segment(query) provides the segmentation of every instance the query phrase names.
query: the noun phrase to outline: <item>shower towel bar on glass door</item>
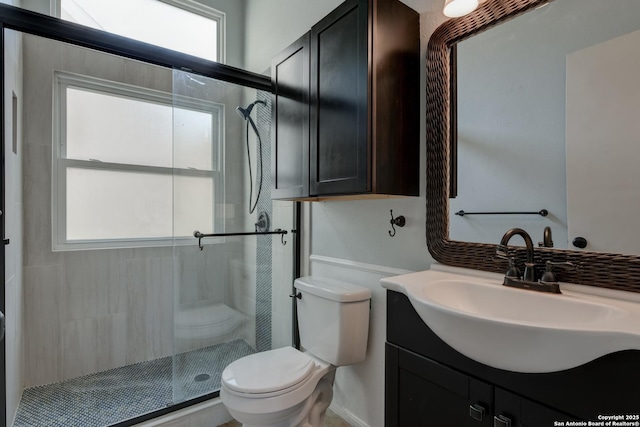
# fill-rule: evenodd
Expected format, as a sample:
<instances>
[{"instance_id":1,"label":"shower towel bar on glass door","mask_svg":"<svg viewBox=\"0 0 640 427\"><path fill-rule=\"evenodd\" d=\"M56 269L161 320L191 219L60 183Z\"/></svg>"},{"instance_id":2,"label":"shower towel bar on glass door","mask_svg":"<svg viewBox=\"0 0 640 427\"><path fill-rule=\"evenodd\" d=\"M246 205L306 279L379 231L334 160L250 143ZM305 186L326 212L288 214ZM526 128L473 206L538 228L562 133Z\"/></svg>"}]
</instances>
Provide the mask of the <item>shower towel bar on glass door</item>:
<instances>
[{"instance_id":1,"label":"shower towel bar on glass door","mask_svg":"<svg viewBox=\"0 0 640 427\"><path fill-rule=\"evenodd\" d=\"M224 237L239 236L262 235L281 235L281 244L286 245L286 243L284 240L284 235L288 234L288 231L280 229L277 229L273 231L261 232L242 232L222 233L204 234L198 231L194 231L193 236L198 239L198 245L200 250L203 251L203 246L201 242L202 238L211 237ZM295 233L295 230L291 231Z\"/></svg>"}]
</instances>

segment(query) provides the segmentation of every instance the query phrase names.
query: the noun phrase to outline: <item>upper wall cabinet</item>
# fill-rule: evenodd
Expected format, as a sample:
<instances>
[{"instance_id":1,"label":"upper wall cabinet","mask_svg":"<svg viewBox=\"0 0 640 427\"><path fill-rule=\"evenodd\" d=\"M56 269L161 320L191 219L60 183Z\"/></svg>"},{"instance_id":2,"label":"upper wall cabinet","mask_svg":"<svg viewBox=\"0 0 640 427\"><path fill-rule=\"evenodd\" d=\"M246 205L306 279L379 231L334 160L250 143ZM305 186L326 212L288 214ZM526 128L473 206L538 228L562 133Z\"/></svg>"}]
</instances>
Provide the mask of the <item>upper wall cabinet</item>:
<instances>
[{"instance_id":1,"label":"upper wall cabinet","mask_svg":"<svg viewBox=\"0 0 640 427\"><path fill-rule=\"evenodd\" d=\"M284 199L324 198L337 196L362 197L393 195L419 196L419 18L416 12L396 0L347 0L313 27L308 35L301 38L275 58L272 64L273 96L273 197Z\"/></svg>"},{"instance_id":2,"label":"upper wall cabinet","mask_svg":"<svg viewBox=\"0 0 640 427\"><path fill-rule=\"evenodd\" d=\"M271 61L272 78L274 90L272 106L272 199L290 199L307 197L309 193L309 93L309 32L283 51Z\"/></svg>"}]
</instances>

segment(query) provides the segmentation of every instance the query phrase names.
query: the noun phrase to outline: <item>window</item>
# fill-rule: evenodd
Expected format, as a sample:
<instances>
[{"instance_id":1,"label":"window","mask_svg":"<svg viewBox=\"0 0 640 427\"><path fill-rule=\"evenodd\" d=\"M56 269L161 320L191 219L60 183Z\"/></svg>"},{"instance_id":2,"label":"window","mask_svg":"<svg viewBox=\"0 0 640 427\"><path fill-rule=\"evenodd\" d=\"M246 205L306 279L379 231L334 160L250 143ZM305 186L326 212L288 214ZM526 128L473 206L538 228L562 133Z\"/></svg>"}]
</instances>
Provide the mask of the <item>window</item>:
<instances>
[{"instance_id":1,"label":"window","mask_svg":"<svg viewBox=\"0 0 640 427\"><path fill-rule=\"evenodd\" d=\"M224 106L199 100L176 98L162 92L75 75L57 72L55 79L55 133L53 175L53 250L66 250L90 248L169 245L173 238L189 238L195 229L214 230L215 226L214 206L223 202L223 187L221 170Z\"/></svg>"},{"instance_id":2,"label":"window","mask_svg":"<svg viewBox=\"0 0 640 427\"><path fill-rule=\"evenodd\" d=\"M221 63L225 62L224 52L225 14L193 0L54 0L55 15L65 20L120 35Z\"/></svg>"}]
</instances>

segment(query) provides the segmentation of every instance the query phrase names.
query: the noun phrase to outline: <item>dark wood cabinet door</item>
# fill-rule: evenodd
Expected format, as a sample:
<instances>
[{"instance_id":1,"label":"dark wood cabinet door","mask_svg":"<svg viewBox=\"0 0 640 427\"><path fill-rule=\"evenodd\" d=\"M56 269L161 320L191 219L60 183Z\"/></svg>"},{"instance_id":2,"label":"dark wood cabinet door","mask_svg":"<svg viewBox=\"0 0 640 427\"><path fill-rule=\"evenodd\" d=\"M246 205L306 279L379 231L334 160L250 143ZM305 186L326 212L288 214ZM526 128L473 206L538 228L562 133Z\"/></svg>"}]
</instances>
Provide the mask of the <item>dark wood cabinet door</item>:
<instances>
[{"instance_id":1,"label":"dark wood cabinet door","mask_svg":"<svg viewBox=\"0 0 640 427\"><path fill-rule=\"evenodd\" d=\"M273 59L271 68L273 85L272 108L272 199L286 199L307 197L309 193L309 32L283 51Z\"/></svg>"},{"instance_id":2,"label":"dark wood cabinet door","mask_svg":"<svg viewBox=\"0 0 640 427\"><path fill-rule=\"evenodd\" d=\"M495 425L498 427L506 426L508 420L510 427L538 427L553 426L555 422L577 421L578 419L567 415L559 411L497 387L495 389L495 417L499 418Z\"/></svg>"},{"instance_id":3,"label":"dark wood cabinet door","mask_svg":"<svg viewBox=\"0 0 640 427\"><path fill-rule=\"evenodd\" d=\"M554 426L554 422L558 421L562 422L571 421L579 421L579 419L565 414L556 410L524 398L521 399L521 427L527 427Z\"/></svg>"},{"instance_id":4,"label":"dark wood cabinet door","mask_svg":"<svg viewBox=\"0 0 640 427\"><path fill-rule=\"evenodd\" d=\"M475 379L441 364L413 353L387 345L387 368L386 379L388 389L386 411L386 427L420 426L425 427L492 427L493 386Z\"/></svg>"},{"instance_id":5,"label":"dark wood cabinet door","mask_svg":"<svg viewBox=\"0 0 640 427\"><path fill-rule=\"evenodd\" d=\"M466 425L468 418L469 381L467 376L457 372L437 363L413 354L401 351L399 357L399 367L398 426L444 427L458 427Z\"/></svg>"},{"instance_id":6,"label":"dark wood cabinet door","mask_svg":"<svg viewBox=\"0 0 640 427\"><path fill-rule=\"evenodd\" d=\"M368 81L369 13L367 0L347 0L313 27L311 31L311 85L310 192L311 196L320 195L360 193L368 191L370 186L369 134Z\"/></svg>"}]
</instances>

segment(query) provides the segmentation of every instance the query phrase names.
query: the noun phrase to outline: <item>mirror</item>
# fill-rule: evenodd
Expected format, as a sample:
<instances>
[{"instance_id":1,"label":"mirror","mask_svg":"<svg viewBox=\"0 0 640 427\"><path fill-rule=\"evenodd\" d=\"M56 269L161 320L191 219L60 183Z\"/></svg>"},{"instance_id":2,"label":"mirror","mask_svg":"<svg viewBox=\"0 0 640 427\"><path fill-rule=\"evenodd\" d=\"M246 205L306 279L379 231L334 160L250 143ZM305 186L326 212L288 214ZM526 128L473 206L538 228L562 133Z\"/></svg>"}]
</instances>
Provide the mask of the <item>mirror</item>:
<instances>
[{"instance_id":1,"label":"mirror","mask_svg":"<svg viewBox=\"0 0 640 427\"><path fill-rule=\"evenodd\" d=\"M586 25L590 29L603 27L612 33L599 42L588 35L574 42L571 52L586 50L609 39L618 40L625 32L617 33L621 23L640 13L617 12L611 27L599 14L590 25L578 23L577 16L583 14L585 0L578 0L579 6L568 4L573 0L558 0L539 10L533 10L547 4L549 0L488 0L472 14L446 22L432 36L428 46L427 67L427 245L433 257L441 263L468 268L505 273L506 262L495 259L496 245L503 233L512 226L522 226L524 217L510 216L511 223L498 222L504 216L487 216L485 220L498 231L494 237L462 240L454 228L458 225L449 214L461 209L467 211L538 211L544 208L550 211L549 217L528 219L553 227L568 223L567 216L560 204L565 203L567 178L552 183L541 180L550 174L544 161L540 159L540 151L549 151L562 158L557 169L572 169L571 153L565 166L564 147L545 150L530 149L528 158L515 153L514 143L491 148L500 152L503 159L493 164L477 162L493 181L483 183L477 187L491 189L483 197L490 198L485 206L461 204L465 182L459 181L457 198L449 205L449 172L450 81L451 47L457 44L474 43L476 38L488 37L498 53L506 53L506 43L521 37L508 31L506 36L494 36L509 26L520 27L519 21L532 15L535 26L546 30L541 35L547 37L546 25L536 20L547 16L564 24L564 31L575 32L577 26ZM547 260L570 261L579 265L578 270L561 273L561 281L640 292L640 269L633 267L640 264L640 257L632 254L623 255L627 250L606 249L602 252L536 248L536 263L542 263ZM503 97L507 92L505 86L513 89L529 104L534 104L540 97L540 87L527 94L521 86L542 80L548 66L528 57L537 51L548 51L549 45L535 40L530 42L532 52L527 52L522 60L531 71L527 80L518 84L513 74L518 71L508 69L500 87L492 87L479 97L475 112L486 117L473 132L461 122L459 129L461 143L466 138L478 152L500 139L512 142L517 138L513 133L499 132L500 126L496 121L516 107L502 106L503 110L490 110L493 98ZM556 113L545 111L551 107L528 108L528 113L517 109L512 119L519 138L539 144L542 139L550 139L544 129L551 125L565 127L554 122L563 120L564 100L568 89L553 87L552 94L560 95L563 105ZM530 204L526 195L519 195L519 204L496 206L499 201L515 202L517 197L502 192L506 185L515 181L536 185L541 197ZM601 162L582 167L583 172L600 176ZM636 3L631 1L597 2L601 8ZM617 182L614 193L634 189L626 182ZM600 84L584 84L576 89L578 96L587 89L600 88ZM555 9L570 8L571 16L553 16ZM542 126L527 134L520 131L533 122ZM496 61L489 61L495 73L502 71L503 66ZM611 132L605 131L598 139L611 143ZM541 231L529 230L536 242L542 240ZM521 248L514 250L519 260L525 260L525 251ZM501 176L505 169L518 172L509 179ZM605 209L602 224L610 223L610 210ZM589 102L568 100L566 105L583 103L582 107L589 106ZM545 192L551 188L557 193L553 201ZM554 240L567 240L558 229ZM463 164L458 164L459 180L462 176ZM588 136L583 133L576 138L580 142ZM634 199L633 193L625 193L625 198ZM617 70L618 65L610 65L609 71ZM563 144L564 139L562 134L556 141ZM568 61L566 53L558 61ZM580 72L583 65L570 69ZM603 111L596 111L594 117L600 117ZM493 161L495 154L485 154ZM472 220L472 216L455 220ZM559 42L556 37L547 41ZM567 123L573 116L567 114ZM575 78L566 81L581 81Z\"/></svg>"},{"instance_id":2,"label":"mirror","mask_svg":"<svg viewBox=\"0 0 640 427\"><path fill-rule=\"evenodd\" d=\"M634 163L640 156L638 112L640 108L640 87L637 83L640 67L640 2L633 0L606 2L595 0L556 0L456 44L457 123L458 196L451 200L450 235L455 240L496 243L507 229L520 226L530 233L535 243L542 241L544 226L552 227L554 247L580 250L571 243L578 237L586 238L586 251L640 254L640 230L633 225L640 213L640 188L632 183L640 183L640 170ZM533 212L527 215L455 215L461 210L468 212ZM546 218L534 213L546 208L550 214Z\"/></svg>"}]
</instances>

